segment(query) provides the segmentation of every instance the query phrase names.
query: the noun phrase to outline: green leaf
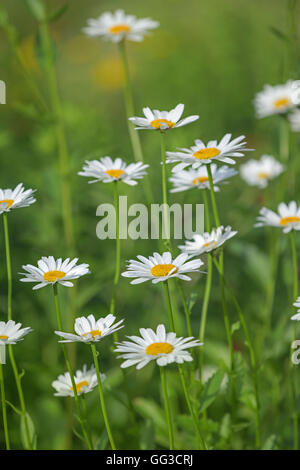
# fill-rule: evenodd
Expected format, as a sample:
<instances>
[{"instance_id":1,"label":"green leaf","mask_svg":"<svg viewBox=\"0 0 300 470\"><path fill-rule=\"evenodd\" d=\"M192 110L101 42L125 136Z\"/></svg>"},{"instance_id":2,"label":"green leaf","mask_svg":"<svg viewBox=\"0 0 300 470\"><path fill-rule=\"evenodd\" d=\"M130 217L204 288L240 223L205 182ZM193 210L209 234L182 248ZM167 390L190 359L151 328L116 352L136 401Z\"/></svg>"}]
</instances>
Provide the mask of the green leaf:
<instances>
[{"instance_id":1,"label":"green leaf","mask_svg":"<svg viewBox=\"0 0 300 470\"><path fill-rule=\"evenodd\" d=\"M194 306L197 300L198 296L199 295L195 292L192 292L189 298L187 303L188 309L191 315L192 308L194 307Z\"/></svg>"},{"instance_id":2,"label":"green leaf","mask_svg":"<svg viewBox=\"0 0 300 470\"><path fill-rule=\"evenodd\" d=\"M35 19L39 21L43 21L45 18L45 11L43 3L42 4L41 0L24 0L24 2L28 9L34 17Z\"/></svg>"},{"instance_id":3,"label":"green leaf","mask_svg":"<svg viewBox=\"0 0 300 470\"><path fill-rule=\"evenodd\" d=\"M22 415L22 411L19 409L17 407L7 400L5 400L6 402L17 414Z\"/></svg>"},{"instance_id":4,"label":"green leaf","mask_svg":"<svg viewBox=\"0 0 300 470\"><path fill-rule=\"evenodd\" d=\"M26 415L22 415L21 418L20 424L21 440L24 448L27 450L31 449L36 450L36 445L37 437L35 427L33 422L29 414L27 412ZM27 435L26 427L26 423L27 421L28 433L30 435Z\"/></svg>"},{"instance_id":5,"label":"green leaf","mask_svg":"<svg viewBox=\"0 0 300 470\"><path fill-rule=\"evenodd\" d=\"M262 450L272 450L276 449L276 441L277 437L274 433L267 438L262 447Z\"/></svg>"},{"instance_id":6,"label":"green leaf","mask_svg":"<svg viewBox=\"0 0 300 470\"><path fill-rule=\"evenodd\" d=\"M47 18L48 23L49 22L53 22L57 20L62 17L67 10L68 10L70 4L66 3L60 7L52 12Z\"/></svg>"},{"instance_id":7,"label":"green leaf","mask_svg":"<svg viewBox=\"0 0 300 470\"><path fill-rule=\"evenodd\" d=\"M241 321L238 321L234 323L231 326L231 333L234 334L234 332L239 330L241 325L240 322Z\"/></svg>"},{"instance_id":8,"label":"green leaf","mask_svg":"<svg viewBox=\"0 0 300 470\"><path fill-rule=\"evenodd\" d=\"M204 385L204 388L200 396L199 401L199 412L203 412L205 410L214 402L220 391L221 385L225 374L223 370L217 370L208 380Z\"/></svg>"},{"instance_id":9,"label":"green leaf","mask_svg":"<svg viewBox=\"0 0 300 470\"><path fill-rule=\"evenodd\" d=\"M274 27L271 26L269 29L270 29L271 33L281 40L283 40L289 42L290 40L287 35L278 29Z\"/></svg>"},{"instance_id":10,"label":"green leaf","mask_svg":"<svg viewBox=\"0 0 300 470\"><path fill-rule=\"evenodd\" d=\"M104 430L101 435L99 439L96 444L95 449L96 450L105 450L106 447L108 442L108 438L106 430Z\"/></svg>"}]
</instances>

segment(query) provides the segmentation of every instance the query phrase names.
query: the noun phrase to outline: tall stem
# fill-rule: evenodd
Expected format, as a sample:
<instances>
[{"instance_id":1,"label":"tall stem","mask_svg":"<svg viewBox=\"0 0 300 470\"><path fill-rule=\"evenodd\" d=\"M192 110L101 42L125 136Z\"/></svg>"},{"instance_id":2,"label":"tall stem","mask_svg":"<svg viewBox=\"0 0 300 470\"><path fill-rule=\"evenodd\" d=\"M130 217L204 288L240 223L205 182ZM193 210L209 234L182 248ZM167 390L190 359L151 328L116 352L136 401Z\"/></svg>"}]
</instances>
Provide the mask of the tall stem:
<instances>
[{"instance_id":1,"label":"tall stem","mask_svg":"<svg viewBox=\"0 0 300 470\"><path fill-rule=\"evenodd\" d=\"M172 422L171 415L169 399L168 395L166 377L165 369L164 365L159 367L160 370L161 382L164 399L165 411L167 420L169 439L169 446L170 450L174 450L174 438Z\"/></svg>"},{"instance_id":2,"label":"tall stem","mask_svg":"<svg viewBox=\"0 0 300 470\"><path fill-rule=\"evenodd\" d=\"M120 275L120 249L119 226L119 206L118 183L114 181L113 185L114 191L114 200L116 219L116 241L115 264L115 271L113 287L113 292L111 300L110 309L110 313L113 314L115 313L115 309L116 293Z\"/></svg>"},{"instance_id":3,"label":"tall stem","mask_svg":"<svg viewBox=\"0 0 300 470\"><path fill-rule=\"evenodd\" d=\"M4 212L3 215L4 231L5 243L6 259L7 271L8 289L7 302L8 316L8 320L12 320L12 280L11 261L10 248L9 237L8 226L7 213Z\"/></svg>"},{"instance_id":4,"label":"tall stem","mask_svg":"<svg viewBox=\"0 0 300 470\"><path fill-rule=\"evenodd\" d=\"M75 381L74 376L70 362L67 352L66 347L64 343L60 343L62 348L65 361L70 377L74 394L75 403L77 410L79 419L84 437L88 446L89 450L93 450L92 444L90 440L84 424L84 419L81 408L78 395ZM58 295L57 282L53 286L54 298L58 325L59 331L63 331L59 301Z\"/></svg>"},{"instance_id":5,"label":"tall stem","mask_svg":"<svg viewBox=\"0 0 300 470\"><path fill-rule=\"evenodd\" d=\"M3 418L4 434L5 436L6 450L10 450L10 443L8 430L7 415L6 408L5 389L4 380L3 367L1 363L0 364L0 378L1 398L2 412Z\"/></svg>"},{"instance_id":6,"label":"tall stem","mask_svg":"<svg viewBox=\"0 0 300 470\"><path fill-rule=\"evenodd\" d=\"M168 204L167 189L167 182L166 159L165 137L165 133L163 131L160 131L161 143L161 148L162 170L162 180L163 202L163 232L166 239L166 243L169 249L171 249L170 236L169 214L167 204Z\"/></svg>"},{"instance_id":7,"label":"tall stem","mask_svg":"<svg viewBox=\"0 0 300 470\"><path fill-rule=\"evenodd\" d=\"M168 282L167 280L163 282L167 304L168 313L169 321L169 326L172 332L175 332L175 328L173 315L171 301L169 287Z\"/></svg>"},{"instance_id":8,"label":"tall stem","mask_svg":"<svg viewBox=\"0 0 300 470\"><path fill-rule=\"evenodd\" d=\"M91 348L95 365L98 384L99 397L104 421L108 437L112 450L116 450L116 448L113 437L111 431L108 419L107 414L104 398L99 367L98 358L98 354L96 348L94 344L91 344Z\"/></svg>"},{"instance_id":9,"label":"tall stem","mask_svg":"<svg viewBox=\"0 0 300 470\"><path fill-rule=\"evenodd\" d=\"M299 425L298 421L297 400L297 391L296 380L295 367L291 360L291 378L292 400L292 405L293 409L292 413L293 417L293 423L294 445L294 450L298 450L299 444ZM298 271L297 254L296 250L294 233L293 229L290 233L290 238L292 259L293 271L293 296L292 303L296 300L298 293ZM296 322L294 322L293 331L293 343L296 339Z\"/></svg>"}]
</instances>

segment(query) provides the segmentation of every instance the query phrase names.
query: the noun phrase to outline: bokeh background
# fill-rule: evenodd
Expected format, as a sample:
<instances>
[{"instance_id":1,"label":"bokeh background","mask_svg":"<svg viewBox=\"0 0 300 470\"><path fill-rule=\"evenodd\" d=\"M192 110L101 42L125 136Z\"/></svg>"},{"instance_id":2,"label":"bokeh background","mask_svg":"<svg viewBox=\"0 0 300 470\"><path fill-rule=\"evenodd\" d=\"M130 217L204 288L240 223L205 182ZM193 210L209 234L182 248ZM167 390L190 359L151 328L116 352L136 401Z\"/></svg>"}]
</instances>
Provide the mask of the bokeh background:
<instances>
[{"instance_id":1,"label":"bokeh background","mask_svg":"<svg viewBox=\"0 0 300 470\"><path fill-rule=\"evenodd\" d=\"M200 119L195 123L167 134L167 149L190 146L195 138L220 139L227 131L236 136L245 134L250 147L255 149L250 158L259 158L264 152L280 158L278 143L279 118L256 120L252 100L265 83L276 84L298 76L298 39L292 35L299 16L298 9L291 15L293 2L278 0L172 0L144 2L137 0L71 0L65 14L50 26L55 48L56 66L71 163L70 174L77 257L90 264L91 274L78 281L73 317L85 314L104 315L108 313L114 269L114 241L96 238L96 209L99 204L113 201L112 186L103 184L87 185L87 179L76 175L89 155L120 157L130 163L134 159L128 134L123 97L123 76L117 48L114 44L86 37L82 32L88 18L99 16L102 12L121 8L140 17L153 17L161 26L141 43L128 43L128 53L137 115L141 115L143 105L159 109L171 109L181 102L185 104L185 114L200 114ZM49 97L37 23L22 0L3 0L0 18L0 78L7 83L7 104L0 107L0 188L12 188L22 181L26 187L36 188L37 202L31 207L11 212L9 216L14 283L13 318L35 329L15 350L18 363L26 372L22 380L27 406L38 434L38 449L82 448L81 442L75 437L70 445L65 399L54 397L51 382L66 369L54 332L56 317L50 288L33 292L30 285L18 282L22 264L35 264L41 256L68 257L61 221L61 200L57 150L53 118L41 105L32 87L33 79L46 103ZM252 334L259 344L264 341L259 379L262 392L263 443L272 447L291 446L292 428L289 413L289 392L286 382L286 368L291 330L289 325L292 275L288 243L284 236L280 241L280 256L274 306L269 331L264 330L266 296L271 280L268 230L253 229L256 215L263 204L276 208L278 183L274 180L265 192L248 186L236 175L217 196L222 224L230 225L240 233L226 245L225 258L226 274L244 310ZM157 369L151 365L140 371L128 370L130 392L137 417L138 427L131 423L126 406L123 378L109 338L99 345L102 370L107 374L106 392L111 423L121 448L163 448L167 442ZM167 319L161 288L148 283L132 287L126 278L121 278L117 295L117 314L127 322L121 335L137 333L139 327L153 327ZM251 448L253 444L253 394L249 385L248 352L239 329L235 334L235 349L241 356L239 377L243 391L235 437L235 448ZM205 365L210 368L222 365L228 355L216 272L208 317L205 351ZM228 397L225 389L210 409L209 428L215 447L228 447ZM161 202L159 135L146 131L140 134L155 200ZM176 368L170 368L169 378L175 419L179 429L177 438L181 448L193 448L193 429L183 413ZM185 288L187 297L193 292L199 294L191 316L194 334L198 334L205 276L198 275ZM140 254L149 255L158 249L155 241L127 241L122 242L122 269L126 260ZM97 391L87 395L87 404L94 437L103 446L103 426L99 412ZM0 253L0 319L6 319L6 273L2 222L1 220ZM132 202L145 202L141 182L135 189L120 183L120 190ZM15 447L21 448L18 416L9 408L10 433ZM202 193L196 190L169 196L172 202L202 202ZM18 399L9 363L5 368L8 400L17 405ZM295 171L290 171L284 201L298 198ZM89 348L79 345L76 349L76 367L92 363ZM298 160L299 144L296 136L290 136L294 160ZM65 2L60 0L45 2L51 11ZM7 30L16 35L17 49L10 43ZM177 317L184 327L182 308L179 301ZM26 70L24 74L16 53L22 56ZM231 309L231 322L237 322L235 311ZM65 288L62 292L63 307L67 302ZM0 444L4 447L4 437L0 431Z\"/></svg>"}]
</instances>

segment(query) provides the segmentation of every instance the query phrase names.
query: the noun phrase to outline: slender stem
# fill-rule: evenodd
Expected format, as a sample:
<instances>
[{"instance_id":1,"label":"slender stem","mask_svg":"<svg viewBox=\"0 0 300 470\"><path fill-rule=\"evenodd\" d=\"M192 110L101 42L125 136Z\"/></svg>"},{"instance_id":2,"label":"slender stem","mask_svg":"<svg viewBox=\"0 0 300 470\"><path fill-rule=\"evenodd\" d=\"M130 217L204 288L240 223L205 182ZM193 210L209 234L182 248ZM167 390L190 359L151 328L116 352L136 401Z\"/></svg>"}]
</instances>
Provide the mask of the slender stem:
<instances>
[{"instance_id":1,"label":"slender stem","mask_svg":"<svg viewBox=\"0 0 300 470\"><path fill-rule=\"evenodd\" d=\"M92 443L92 439L90 429L88 422L88 416L86 403L85 394L83 394L79 396L79 398L81 402L83 410L83 417L84 421L86 424L86 428L88 437L90 442Z\"/></svg>"},{"instance_id":2,"label":"slender stem","mask_svg":"<svg viewBox=\"0 0 300 470\"><path fill-rule=\"evenodd\" d=\"M175 328L173 315L171 301L169 287L168 282L167 280L163 282L167 304L169 321L169 325L172 332L175 332Z\"/></svg>"},{"instance_id":3,"label":"slender stem","mask_svg":"<svg viewBox=\"0 0 300 470\"><path fill-rule=\"evenodd\" d=\"M215 196L211 168L210 164L208 164L207 167L208 176L209 180L210 188L211 199L213 210L215 221L217 226L220 226L220 222Z\"/></svg>"},{"instance_id":4,"label":"slender stem","mask_svg":"<svg viewBox=\"0 0 300 470\"><path fill-rule=\"evenodd\" d=\"M164 399L165 410L167 421L169 437L169 446L170 450L174 450L174 438L172 422L171 415L170 406L167 388L166 376L165 367L163 366L159 366L160 372L161 382Z\"/></svg>"},{"instance_id":5,"label":"slender stem","mask_svg":"<svg viewBox=\"0 0 300 470\"><path fill-rule=\"evenodd\" d=\"M92 444L90 440L84 424L84 420L77 391L77 389L75 381L74 376L66 348L64 343L60 343L63 351L65 361L70 377L74 394L75 403L77 410L79 419L84 437L88 446L89 450L93 450ZM62 324L60 307L59 302L57 284L54 284L53 287L54 298L56 310L57 320L59 331L63 331Z\"/></svg>"},{"instance_id":6,"label":"slender stem","mask_svg":"<svg viewBox=\"0 0 300 470\"><path fill-rule=\"evenodd\" d=\"M104 398L99 367L98 358L98 354L96 348L94 344L91 344L91 348L95 365L98 384L99 397L104 421L107 433L112 450L116 450L116 448L113 437L111 431L108 419L107 414Z\"/></svg>"},{"instance_id":7,"label":"slender stem","mask_svg":"<svg viewBox=\"0 0 300 470\"><path fill-rule=\"evenodd\" d=\"M8 290L8 297L7 295L8 302L7 306L8 310L8 320L12 320L12 280L11 261L10 248L9 237L8 226L7 213L3 212L4 234L5 240L6 262L7 268Z\"/></svg>"},{"instance_id":8,"label":"slender stem","mask_svg":"<svg viewBox=\"0 0 300 470\"><path fill-rule=\"evenodd\" d=\"M113 185L114 191L114 200L116 219L116 241L115 264L115 272L113 288L113 292L111 300L110 309L110 313L113 314L115 313L115 307L116 293L120 275L120 249L119 226L119 202L118 187L118 183L114 181Z\"/></svg>"},{"instance_id":9,"label":"slender stem","mask_svg":"<svg viewBox=\"0 0 300 470\"><path fill-rule=\"evenodd\" d=\"M296 377L294 365L291 360L291 379L292 401L292 405L293 409L292 413L293 419L294 446L294 450L298 450L299 444L299 425L298 421L297 400L297 394ZM293 271L293 296L292 303L296 300L298 293L298 271L297 254L296 250L294 233L293 229L290 233L290 239L292 259ZM296 322L294 322L293 329L293 343L296 339Z\"/></svg>"},{"instance_id":10,"label":"slender stem","mask_svg":"<svg viewBox=\"0 0 300 470\"><path fill-rule=\"evenodd\" d=\"M160 131L161 143L161 148L162 170L162 179L163 201L163 234L166 239L166 243L171 251L170 234L169 215L168 211L167 182L166 159L165 137L165 133L162 131Z\"/></svg>"},{"instance_id":11,"label":"slender stem","mask_svg":"<svg viewBox=\"0 0 300 470\"><path fill-rule=\"evenodd\" d=\"M187 328L188 336L193 336L192 332L191 321L190 319L191 313L188 307L186 299L184 293L183 288L180 282L180 280L177 284L182 301L185 313L186 323Z\"/></svg>"},{"instance_id":12,"label":"slender stem","mask_svg":"<svg viewBox=\"0 0 300 470\"><path fill-rule=\"evenodd\" d=\"M1 363L0 364L0 377L1 397L2 411L3 419L4 431L6 447L6 450L10 450L10 443L8 430L7 415L6 408L5 389L4 380L3 367Z\"/></svg>"},{"instance_id":13,"label":"slender stem","mask_svg":"<svg viewBox=\"0 0 300 470\"><path fill-rule=\"evenodd\" d=\"M204 439L203 439L199 425L199 421L196 415L191 402L189 395L185 377L184 374L183 369L181 365L178 365L178 368L182 385L184 392L185 397L188 407L190 413L194 424L200 447L200 449L204 450L208 450L207 449Z\"/></svg>"}]
</instances>

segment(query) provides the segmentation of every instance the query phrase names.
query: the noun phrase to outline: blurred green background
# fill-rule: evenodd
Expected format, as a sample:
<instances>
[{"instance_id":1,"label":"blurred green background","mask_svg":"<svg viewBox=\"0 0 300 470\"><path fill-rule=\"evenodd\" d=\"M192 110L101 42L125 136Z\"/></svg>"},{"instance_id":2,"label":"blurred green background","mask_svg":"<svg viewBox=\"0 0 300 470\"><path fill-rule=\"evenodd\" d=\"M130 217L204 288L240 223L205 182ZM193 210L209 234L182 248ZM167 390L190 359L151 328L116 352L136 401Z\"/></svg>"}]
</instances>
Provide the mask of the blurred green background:
<instances>
[{"instance_id":1,"label":"blurred green background","mask_svg":"<svg viewBox=\"0 0 300 470\"><path fill-rule=\"evenodd\" d=\"M128 53L137 115L141 115L143 106L168 110L180 103L185 103L185 115L200 114L200 119L195 123L167 134L167 149L190 146L195 138L219 140L227 131L236 136L245 134L250 148L256 149L249 158L258 158L265 152L280 158L278 147L279 119L275 117L259 121L255 119L252 99L265 83L276 84L298 76L297 53L299 42L285 38L294 27L290 14L292 2L280 0L172 0L145 2L134 0L87 1L72 0L66 13L50 26L55 48L56 64L71 163L70 174L77 257L90 264L91 274L78 281L74 317L91 313L101 316L108 313L114 270L114 240L99 241L96 236L96 207L101 203L113 201L112 186L103 184L87 185L87 179L76 175L89 155L120 157L129 162L134 161L128 134L122 89L123 77L116 44L86 37L82 32L88 18L96 17L105 11L123 8L129 13L158 20L161 26L141 43L128 43ZM9 217L14 282L13 318L35 330L14 348L18 363L26 372L22 381L27 405L38 435L38 449L64 449L68 444L65 399L53 397L51 382L66 369L55 334L56 319L50 287L33 293L30 285L19 283L21 265L29 263L34 265L41 256L68 257L61 221L60 181L55 133L52 116L43 110L32 88L32 78L47 103L49 98L37 23L22 0L3 0L1 9L0 24L0 78L7 83L7 105L0 106L0 188L12 188L22 181L26 187L36 188L37 202L31 207L10 212ZM261 358L260 383L262 394L263 441L278 447L291 447L292 433L285 370L289 351L291 304L291 271L289 247L283 236L271 328L267 333L263 330L266 292L271 281L268 231L252 227L263 203L274 209L277 203L277 181L272 182L266 191L249 188L237 174L217 196L222 224L230 225L240 233L226 245L225 258L226 274L242 305L253 337L267 335ZM107 373L106 390L109 413L118 444L123 449L167 446L157 367L150 365L141 371L128 370L130 392L137 413L138 427L132 426L125 405L124 385L118 362L112 353L111 336L99 345L102 372ZM137 334L139 327L154 327L167 320L161 288L148 283L132 287L126 279L121 277L117 295L117 317L125 318L126 326L119 336ZM240 427L236 429L235 448L252 448L254 432L251 388L249 384L248 352L239 329L235 334L236 350L242 353L240 377L244 393L238 416ZM217 278L215 273L206 334L205 365L216 368L228 355ZM144 131L140 134L153 192L157 202L161 201L159 134ZM226 419L228 411L228 395L225 390L210 409L209 431L215 447L227 448ZM176 369L170 367L169 379L173 407L179 429L177 438L181 448L193 448L193 430L184 420ZM122 241L122 271L126 260L141 254L148 256L158 249L155 241ZM201 302L205 277L200 274L185 286L186 296L197 291L198 297L191 316L195 337L199 329ZM94 439L100 438L103 431L97 395L95 390L86 397ZM6 319L6 275L3 234L1 226L0 275L0 319ZM14 448L21 448L18 416L9 408L9 426ZM120 193L128 195L130 202L145 202L141 181L135 189L120 183ZM170 196L170 202L202 202L202 194L196 190ZM9 363L5 368L8 400L17 405L18 399ZM76 348L76 367L92 363L89 348L79 344ZM285 201L298 198L295 173L290 171ZM298 159L299 143L294 135L291 140L294 160ZM48 10L56 9L64 1L47 1ZM9 42L7 31L16 35L17 49ZM25 63L27 79L16 54L16 50ZM74 436L72 448L82 448L80 441ZM230 312L232 323L238 319L232 308ZM179 302L179 314L184 328L183 311ZM3 449L4 441L1 422L0 443ZM66 307L66 289L60 289ZM9 15L4 21L3 9ZM294 21L300 16L297 9Z\"/></svg>"}]
</instances>

